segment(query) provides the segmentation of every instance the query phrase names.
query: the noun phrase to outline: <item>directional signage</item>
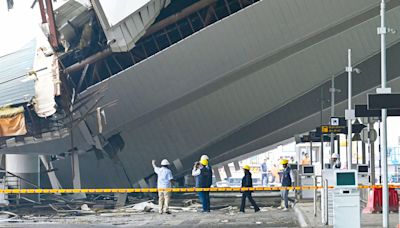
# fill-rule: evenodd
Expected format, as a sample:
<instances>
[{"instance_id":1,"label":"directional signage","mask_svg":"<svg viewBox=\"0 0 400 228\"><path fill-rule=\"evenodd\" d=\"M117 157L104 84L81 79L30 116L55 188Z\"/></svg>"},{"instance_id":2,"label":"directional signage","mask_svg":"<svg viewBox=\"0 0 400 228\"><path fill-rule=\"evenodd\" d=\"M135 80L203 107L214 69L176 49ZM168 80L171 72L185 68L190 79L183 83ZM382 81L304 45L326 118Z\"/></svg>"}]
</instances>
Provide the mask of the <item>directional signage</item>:
<instances>
[{"instance_id":1,"label":"directional signage","mask_svg":"<svg viewBox=\"0 0 400 228\"><path fill-rule=\"evenodd\" d=\"M321 129L317 128L317 132L319 129L321 133L324 134L334 133L337 134L347 134L347 127L345 126L337 126L327 125L323 125L319 128ZM352 132L358 134L356 133L360 133L362 129L366 127L366 125L362 124L353 124L352 127Z\"/></svg>"},{"instance_id":2,"label":"directional signage","mask_svg":"<svg viewBox=\"0 0 400 228\"><path fill-rule=\"evenodd\" d=\"M355 111L356 117L381 117L381 110L369 110L367 105L355 105ZM389 115L387 116L400 116L400 110L398 109L394 109L396 110L388 110L387 114Z\"/></svg>"},{"instance_id":3,"label":"directional signage","mask_svg":"<svg viewBox=\"0 0 400 228\"><path fill-rule=\"evenodd\" d=\"M296 139L296 143L300 143L315 142L321 142L321 136L318 136L318 137L314 134L310 134L312 135L304 135ZM329 142L330 140L330 136L328 135L324 135L323 137L323 141L325 142ZM336 140L339 137L335 137ZM314 131L313 133L315 133Z\"/></svg>"},{"instance_id":4,"label":"directional signage","mask_svg":"<svg viewBox=\"0 0 400 228\"><path fill-rule=\"evenodd\" d=\"M400 94L368 94L368 109L372 110L387 109L400 109Z\"/></svg>"},{"instance_id":5,"label":"directional signage","mask_svg":"<svg viewBox=\"0 0 400 228\"><path fill-rule=\"evenodd\" d=\"M346 126L346 121L344 117L331 117L330 121L330 125L333 126Z\"/></svg>"},{"instance_id":6,"label":"directional signage","mask_svg":"<svg viewBox=\"0 0 400 228\"><path fill-rule=\"evenodd\" d=\"M347 127L345 126L338 126L326 125L322 125L321 128L321 133L324 134L332 133L339 134L343 134L347 133Z\"/></svg>"}]
</instances>

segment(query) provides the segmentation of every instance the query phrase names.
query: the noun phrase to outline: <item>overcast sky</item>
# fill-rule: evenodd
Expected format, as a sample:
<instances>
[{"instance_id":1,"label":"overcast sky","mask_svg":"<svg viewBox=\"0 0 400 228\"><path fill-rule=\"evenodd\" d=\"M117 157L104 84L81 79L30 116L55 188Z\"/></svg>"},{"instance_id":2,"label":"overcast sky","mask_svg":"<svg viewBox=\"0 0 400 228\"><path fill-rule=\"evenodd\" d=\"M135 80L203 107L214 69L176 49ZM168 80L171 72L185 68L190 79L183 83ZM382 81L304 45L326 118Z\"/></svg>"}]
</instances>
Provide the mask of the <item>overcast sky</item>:
<instances>
[{"instance_id":1,"label":"overcast sky","mask_svg":"<svg viewBox=\"0 0 400 228\"><path fill-rule=\"evenodd\" d=\"M40 16L38 11L38 7L35 7L35 9L30 9L30 4L32 4L32 1L26 0L14 0L14 9L7 11L6 1L2 0L0 4L0 30L1 28L0 37L0 56L2 56L12 52L14 52L26 44L30 41L35 37L38 26L38 20Z\"/></svg>"}]
</instances>

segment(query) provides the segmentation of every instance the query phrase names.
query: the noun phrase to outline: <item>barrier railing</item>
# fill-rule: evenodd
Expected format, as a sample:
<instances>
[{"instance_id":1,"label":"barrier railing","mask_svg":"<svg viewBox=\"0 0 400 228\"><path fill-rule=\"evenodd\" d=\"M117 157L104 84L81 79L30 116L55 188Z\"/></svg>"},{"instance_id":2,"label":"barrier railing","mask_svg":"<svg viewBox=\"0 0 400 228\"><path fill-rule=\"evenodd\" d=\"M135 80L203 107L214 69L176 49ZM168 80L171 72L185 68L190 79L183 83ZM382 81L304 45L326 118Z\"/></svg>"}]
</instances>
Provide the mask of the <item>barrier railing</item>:
<instances>
[{"instance_id":1,"label":"barrier railing","mask_svg":"<svg viewBox=\"0 0 400 228\"><path fill-rule=\"evenodd\" d=\"M72 193L145 193L162 191L177 192L199 192L203 191L216 192L232 192L255 191L268 191L291 190L306 190L323 189L323 186L297 186L295 187L258 187L228 188L224 187L214 188L168 188L164 189L152 188L123 188L101 189L0 189L0 194L49 194ZM357 186L361 189L372 188L382 188L381 185L368 186L370 185ZM396 185L390 185L389 188L396 189L400 189L400 186ZM328 189L333 189L335 186L328 186Z\"/></svg>"}]
</instances>

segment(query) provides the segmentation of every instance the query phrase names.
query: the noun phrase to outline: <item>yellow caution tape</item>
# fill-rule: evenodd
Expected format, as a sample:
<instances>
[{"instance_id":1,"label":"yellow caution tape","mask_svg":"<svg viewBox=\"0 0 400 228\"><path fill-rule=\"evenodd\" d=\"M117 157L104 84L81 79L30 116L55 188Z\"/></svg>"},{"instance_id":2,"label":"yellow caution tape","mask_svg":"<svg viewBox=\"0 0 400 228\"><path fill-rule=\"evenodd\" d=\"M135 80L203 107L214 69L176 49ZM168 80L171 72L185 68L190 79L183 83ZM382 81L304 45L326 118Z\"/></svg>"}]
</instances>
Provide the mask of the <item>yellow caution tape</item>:
<instances>
[{"instance_id":1,"label":"yellow caution tape","mask_svg":"<svg viewBox=\"0 0 400 228\"><path fill-rule=\"evenodd\" d=\"M180 193L191 192L199 192L203 191L216 192L229 192L258 191L268 191L291 190L309 190L322 189L324 186L297 186L293 187L236 187L230 188L231 187L226 187L198 188L168 188L164 189L150 188L126 188L104 189L0 189L0 194L50 194L73 193L147 193L151 192L154 193L160 191L164 191ZM361 185L357 187L360 189L377 189L382 188L382 185ZM400 189L400 185L389 185L389 188L394 189ZM335 186L328 186L329 189L333 189Z\"/></svg>"}]
</instances>

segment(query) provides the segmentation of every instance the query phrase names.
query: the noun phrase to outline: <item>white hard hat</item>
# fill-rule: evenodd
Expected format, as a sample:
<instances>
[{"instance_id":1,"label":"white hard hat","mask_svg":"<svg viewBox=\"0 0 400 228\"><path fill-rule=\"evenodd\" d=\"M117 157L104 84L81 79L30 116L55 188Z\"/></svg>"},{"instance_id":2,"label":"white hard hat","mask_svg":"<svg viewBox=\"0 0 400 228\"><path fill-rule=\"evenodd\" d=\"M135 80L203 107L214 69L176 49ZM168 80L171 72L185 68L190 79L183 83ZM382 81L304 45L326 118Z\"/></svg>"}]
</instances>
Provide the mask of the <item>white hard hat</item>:
<instances>
[{"instance_id":1,"label":"white hard hat","mask_svg":"<svg viewBox=\"0 0 400 228\"><path fill-rule=\"evenodd\" d=\"M161 165L166 166L166 165L170 165L169 161L166 159L164 159L161 161Z\"/></svg>"},{"instance_id":2,"label":"white hard hat","mask_svg":"<svg viewBox=\"0 0 400 228\"><path fill-rule=\"evenodd\" d=\"M339 154L337 153L333 153L331 158L334 159L334 158L338 159L339 158Z\"/></svg>"},{"instance_id":3,"label":"white hard hat","mask_svg":"<svg viewBox=\"0 0 400 228\"><path fill-rule=\"evenodd\" d=\"M209 160L209 157L206 155L202 155L200 159L201 160Z\"/></svg>"}]
</instances>

